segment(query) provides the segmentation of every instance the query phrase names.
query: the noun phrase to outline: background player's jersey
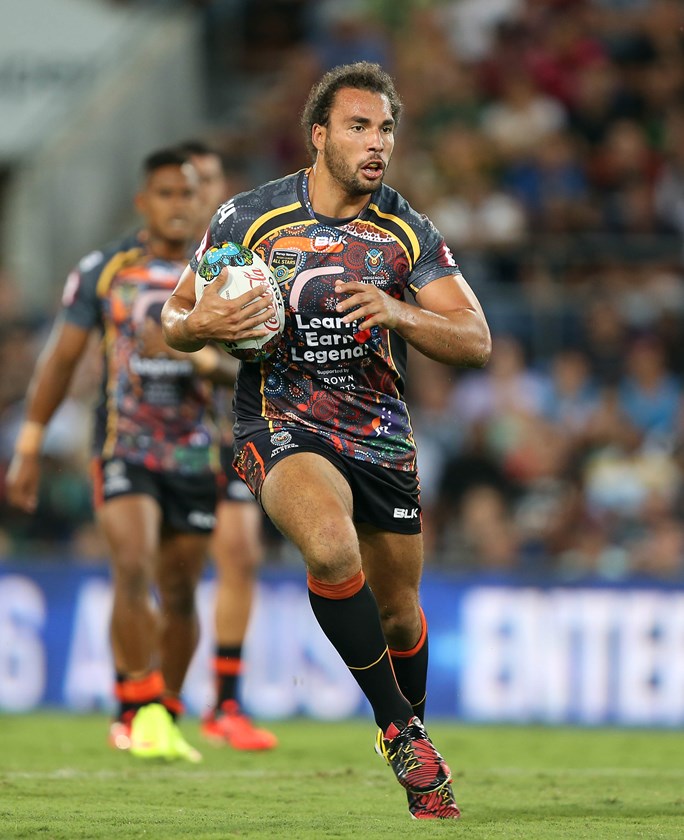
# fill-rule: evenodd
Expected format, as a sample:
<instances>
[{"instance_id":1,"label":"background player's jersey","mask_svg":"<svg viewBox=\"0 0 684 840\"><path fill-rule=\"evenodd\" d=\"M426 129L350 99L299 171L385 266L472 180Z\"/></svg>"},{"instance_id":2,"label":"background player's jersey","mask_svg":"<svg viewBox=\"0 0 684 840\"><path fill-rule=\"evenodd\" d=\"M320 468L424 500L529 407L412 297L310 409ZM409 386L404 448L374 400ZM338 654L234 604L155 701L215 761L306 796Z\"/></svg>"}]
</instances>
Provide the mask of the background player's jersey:
<instances>
[{"instance_id":1,"label":"background player's jersey","mask_svg":"<svg viewBox=\"0 0 684 840\"><path fill-rule=\"evenodd\" d=\"M399 300L407 289L413 294L436 278L459 273L452 256L441 235L427 218L416 213L396 191L383 184L360 215L349 220L329 219L314 214L307 195L307 171L302 171L239 195L220 207L190 265L195 269L207 248L232 240L258 252L278 280L287 311L283 340L274 354L263 363L241 363L235 398L235 433L237 445L256 430L269 429L275 442L288 440L282 432L296 425L323 435L344 455L391 468L409 470L415 468L415 448L408 413L403 397L406 356L406 343L383 327L359 332L356 324L344 324L335 308L340 298L333 292L336 280L370 282Z\"/></svg>"},{"instance_id":2,"label":"background player's jersey","mask_svg":"<svg viewBox=\"0 0 684 840\"><path fill-rule=\"evenodd\" d=\"M170 471L191 474L207 473L214 469L213 432L207 413L211 387L198 378L189 359L175 359L163 353L145 355L142 342L142 330L148 318L159 324L162 306L173 290L186 264L154 258L136 236L132 235L104 250L94 252L83 258L67 280L63 297L63 316L69 322L87 329L99 328L103 334L105 358L101 400L96 413L95 446L105 459L122 458L155 471Z\"/></svg>"}]
</instances>

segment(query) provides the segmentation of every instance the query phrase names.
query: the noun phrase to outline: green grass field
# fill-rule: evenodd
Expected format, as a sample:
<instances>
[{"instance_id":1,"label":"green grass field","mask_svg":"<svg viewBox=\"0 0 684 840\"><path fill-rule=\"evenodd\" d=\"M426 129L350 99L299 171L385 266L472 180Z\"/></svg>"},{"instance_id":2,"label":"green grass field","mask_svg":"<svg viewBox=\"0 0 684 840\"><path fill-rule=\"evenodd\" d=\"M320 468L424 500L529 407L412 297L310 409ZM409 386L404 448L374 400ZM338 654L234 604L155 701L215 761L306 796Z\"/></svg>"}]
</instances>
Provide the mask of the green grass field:
<instances>
[{"instance_id":1,"label":"green grass field","mask_svg":"<svg viewBox=\"0 0 684 840\"><path fill-rule=\"evenodd\" d=\"M369 720L328 724L306 720L280 722L271 726L280 738L280 748L269 754L242 754L205 746L202 765L150 763L108 750L105 741L107 721L102 715L77 716L43 713L0 718L0 837L54 840L81 838L167 840L178 838L289 838L307 840L462 836L468 840L584 838L614 840L684 838L684 734L679 732L570 729L566 728L470 726L433 722L429 733L454 770L456 797L463 812L462 820L418 822L409 818L402 789L372 749L374 729ZM196 720L186 720L182 726L189 740L200 746Z\"/></svg>"}]
</instances>

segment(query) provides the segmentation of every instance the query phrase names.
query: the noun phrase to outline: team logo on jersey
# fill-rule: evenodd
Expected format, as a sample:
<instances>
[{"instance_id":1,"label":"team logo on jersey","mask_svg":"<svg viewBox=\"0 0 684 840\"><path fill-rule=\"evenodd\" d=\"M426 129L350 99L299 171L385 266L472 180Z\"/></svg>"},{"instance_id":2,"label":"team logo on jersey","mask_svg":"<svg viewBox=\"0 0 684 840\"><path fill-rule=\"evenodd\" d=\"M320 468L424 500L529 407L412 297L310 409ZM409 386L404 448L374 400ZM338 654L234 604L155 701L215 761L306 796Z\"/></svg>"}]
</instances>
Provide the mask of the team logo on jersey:
<instances>
[{"instance_id":1,"label":"team logo on jersey","mask_svg":"<svg viewBox=\"0 0 684 840\"><path fill-rule=\"evenodd\" d=\"M292 439L291 435L287 430L281 430L271 435L270 439L273 446L276 447L287 445Z\"/></svg>"},{"instance_id":2,"label":"team logo on jersey","mask_svg":"<svg viewBox=\"0 0 684 840\"><path fill-rule=\"evenodd\" d=\"M296 252L285 250L277 249L272 252L270 260L269 267L273 275L279 284L285 283L293 278L298 264L298 256Z\"/></svg>"},{"instance_id":3,"label":"team logo on jersey","mask_svg":"<svg viewBox=\"0 0 684 840\"><path fill-rule=\"evenodd\" d=\"M218 276L224 266L239 266L252 265L254 254L247 248L234 242L227 242L212 247L204 254L197 271L206 282L210 282Z\"/></svg>"},{"instance_id":4,"label":"team logo on jersey","mask_svg":"<svg viewBox=\"0 0 684 840\"><path fill-rule=\"evenodd\" d=\"M367 271L371 274L376 274L382 267L384 263L384 257L382 251L376 248L372 248L367 251L364 263Z\"/></svg>"}]
</instances>

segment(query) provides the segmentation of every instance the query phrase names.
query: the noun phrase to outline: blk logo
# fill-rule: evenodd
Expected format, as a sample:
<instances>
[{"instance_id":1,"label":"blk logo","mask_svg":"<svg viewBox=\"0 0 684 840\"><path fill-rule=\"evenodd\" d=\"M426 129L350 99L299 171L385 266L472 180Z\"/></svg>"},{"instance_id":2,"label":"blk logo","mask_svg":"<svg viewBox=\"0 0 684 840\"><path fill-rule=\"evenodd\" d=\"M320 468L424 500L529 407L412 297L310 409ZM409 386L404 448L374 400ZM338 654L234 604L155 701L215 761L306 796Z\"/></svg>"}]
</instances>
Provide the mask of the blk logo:
<instances>
[{"instance_id":1,"label":"blk logo","mask_svg":"<svg viewBox=\"0 0 684 840\"><path fill-rule=\"evenodd\" d=\"M394 508L393 518L400 519L413 519L418 518L418 508L408 509L398 508Z\"/></svg>"}]
</instances>

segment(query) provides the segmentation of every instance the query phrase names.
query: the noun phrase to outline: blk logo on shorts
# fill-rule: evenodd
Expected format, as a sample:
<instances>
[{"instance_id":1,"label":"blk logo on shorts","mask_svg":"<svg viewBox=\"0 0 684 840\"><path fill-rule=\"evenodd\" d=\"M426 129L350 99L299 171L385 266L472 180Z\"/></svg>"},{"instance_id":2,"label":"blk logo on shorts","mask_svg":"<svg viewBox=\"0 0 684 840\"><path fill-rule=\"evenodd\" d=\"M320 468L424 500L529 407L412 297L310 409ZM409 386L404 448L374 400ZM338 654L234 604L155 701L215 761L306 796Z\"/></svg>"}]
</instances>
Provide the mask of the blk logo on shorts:
<instances>
[{"instance_id":1,"label":"blk logo on shorts","mask_svg":"<svg viewBox=\"0 0 684 840\"><path fill-rule=\"evenodd\" d=\"M399 508L394 508L393 518L400 519L414 519L418 518L418 508L407 509Z\"/></svg>"},{"instance_id":2,"label":"blk logo on shorts","mask_svg":"<svg viewBox=\"0 0 684 840\"><path fill-rule=\"evenodd\" d=\"M197 528L208 531L213 529L217 520L213 514L202 511L194 510L189 513L187 518L188 524Z\"/></svg>"}]
</instances>

